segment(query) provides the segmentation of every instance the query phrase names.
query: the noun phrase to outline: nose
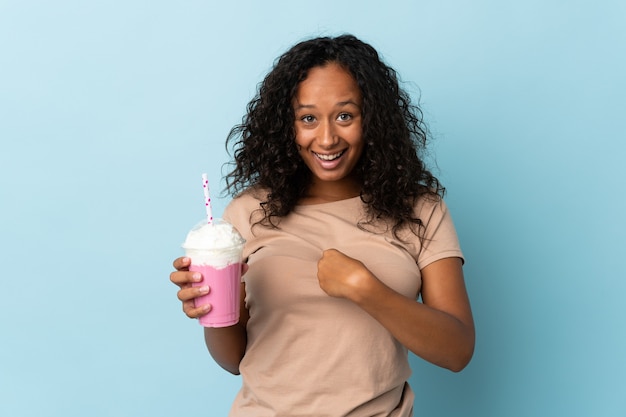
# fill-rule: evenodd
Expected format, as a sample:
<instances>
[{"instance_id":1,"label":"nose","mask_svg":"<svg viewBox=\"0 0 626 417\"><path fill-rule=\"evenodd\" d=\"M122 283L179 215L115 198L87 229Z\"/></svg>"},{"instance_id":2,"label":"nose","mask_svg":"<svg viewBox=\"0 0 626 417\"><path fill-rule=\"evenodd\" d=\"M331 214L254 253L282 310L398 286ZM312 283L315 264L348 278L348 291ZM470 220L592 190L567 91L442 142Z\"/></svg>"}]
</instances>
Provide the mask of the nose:
<instances>
[{"instance_id":1,"label":"nose","mask_svg":"<svg viewBox=\"0 0 626 417\"><path fill-rule=\"evenodd\" d=\"M338 143L339 138L336 132L335 128L332 123L328 122L322 125L320 134L318 140L320 146L325 149L330 149Z\"/></svg>"}]
</instances>

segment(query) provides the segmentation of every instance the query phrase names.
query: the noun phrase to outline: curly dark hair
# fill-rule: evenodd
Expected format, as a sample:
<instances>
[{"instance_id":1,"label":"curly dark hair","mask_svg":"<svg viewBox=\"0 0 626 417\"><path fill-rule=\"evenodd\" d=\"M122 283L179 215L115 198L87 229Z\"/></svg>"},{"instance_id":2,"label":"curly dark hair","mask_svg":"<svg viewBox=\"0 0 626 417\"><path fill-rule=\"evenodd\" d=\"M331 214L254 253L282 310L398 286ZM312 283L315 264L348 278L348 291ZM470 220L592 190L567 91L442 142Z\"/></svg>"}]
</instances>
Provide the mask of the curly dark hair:
<instances>
[{"instance_id":1,"label":"curly dark hair","mask_svg":"<svg viewBox=\"0 0 626 417\"><path fill-rule=\"evenodd\" d=\"M421 229L423 225L413 209L419 198L428 196L436 199L443 196L445 190L438 180L426 167L422 158L426 149L427 135L421 110L411 103L410 97L399 85L396 71L383 63L375 49L350 34L336 37L320 37L298 43L276 60L273 68L260 85L256 97L247 105L247 113L240 124L236 125L229 133L226 146L234 145L234 169L225 176L227 190L233 196L250 187L261 188L267 191L267 199L260 204L265 213L261 223L276 228L281 218L289 214L303 196L311 180L311 173L300 157L294 140L295 136L293 100L300 82L306 79L309 69L333 63L339 64L354 77L362 93L362 136L364 148L354 172L361 181L360 197L367 207L367 217L359 226L376 223L379 218L391 221L393 233L398 237L398 231L404 226Z\"/></svg>"}]
</instances>

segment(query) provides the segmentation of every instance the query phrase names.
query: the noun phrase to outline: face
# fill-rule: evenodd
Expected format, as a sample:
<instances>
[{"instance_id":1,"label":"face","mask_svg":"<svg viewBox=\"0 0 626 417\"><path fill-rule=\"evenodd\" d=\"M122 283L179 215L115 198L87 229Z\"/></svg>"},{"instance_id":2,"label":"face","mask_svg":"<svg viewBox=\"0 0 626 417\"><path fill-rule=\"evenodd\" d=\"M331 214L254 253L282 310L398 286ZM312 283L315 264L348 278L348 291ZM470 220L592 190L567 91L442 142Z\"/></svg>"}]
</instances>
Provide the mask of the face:
<instances>
[{"instance_id":1,"label":"face","mask_svg":"<svg viewBox=\"0 0 626 417\"><path fill-rule=\"evenodd\" d=\"M296 142L302 159L313 174L314 184L334 182L352 182L351 174L363 151L361 105L362 107L362 97L359 87L351 74L335 63L330 63L322 67L315 67L310 70L306 79L300 83L294 101Z\"/></svg>"}]
</instances>

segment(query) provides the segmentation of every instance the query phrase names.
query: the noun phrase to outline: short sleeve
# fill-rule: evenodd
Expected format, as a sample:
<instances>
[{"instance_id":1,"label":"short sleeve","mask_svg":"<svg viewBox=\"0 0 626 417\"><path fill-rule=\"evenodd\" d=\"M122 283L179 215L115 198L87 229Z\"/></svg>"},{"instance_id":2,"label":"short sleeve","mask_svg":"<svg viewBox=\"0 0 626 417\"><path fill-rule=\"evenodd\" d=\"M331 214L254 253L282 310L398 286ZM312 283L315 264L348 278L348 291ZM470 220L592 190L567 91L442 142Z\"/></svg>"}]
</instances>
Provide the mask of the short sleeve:
<instances>
[{"instance_id":1,"label":"short sleeve","mask_svg":"<svg viewBox=\"0 0 626 417\"><path fill-rule=\"evenodd\" d=\"M464 258L454 224L448 208L442 198L435 201L427 199L419 204L417 208L419 218L420 218L425 226L421 247L418 255L417 262L420 270L424 268L428 265L440 259L451 257L459 257L464 263Z\"/></svg>"}]
</instances>

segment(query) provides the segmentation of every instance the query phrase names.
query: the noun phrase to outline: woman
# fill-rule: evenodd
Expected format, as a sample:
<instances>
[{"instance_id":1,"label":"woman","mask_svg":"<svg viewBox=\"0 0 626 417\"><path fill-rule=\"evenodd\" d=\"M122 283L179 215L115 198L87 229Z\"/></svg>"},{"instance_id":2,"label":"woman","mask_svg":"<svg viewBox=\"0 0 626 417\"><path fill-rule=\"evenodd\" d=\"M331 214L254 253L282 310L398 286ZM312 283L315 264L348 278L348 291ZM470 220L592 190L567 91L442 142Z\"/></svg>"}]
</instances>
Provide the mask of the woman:
<instances>
[{"instance_id":1,"label":"woman","mask_svg":"<svg viewBox=\"0 0 626 417\"><path fill-rule=\"evenodd\" d=\"M460 372L470 360L474 349L474 326L462 270L463 257L450 216L442 199L443 188L419 158L427 143L420 112L399 87L395 71L384 64L371 46L349 35L334 38L324 37L301 42L281 56L263 82L241 125L232 130L228 141L235 141L234 169L227 177L228 188L235 197L225 211L224 218L236 226L246 240L241 319L237 325L225 328L205 328L205 341L212 356L225 370L242 375L242 387L232 407L231 416L412 416L414 394L407 383L410 373L407 350L436 365ZM178 294L186 314L194 319L210 311L210 306L194 306L194 298L211 290L190 287L200 276L188 271L189 259L177 258L171 280L180 287Z\"/></svg>"}]
</instances>

